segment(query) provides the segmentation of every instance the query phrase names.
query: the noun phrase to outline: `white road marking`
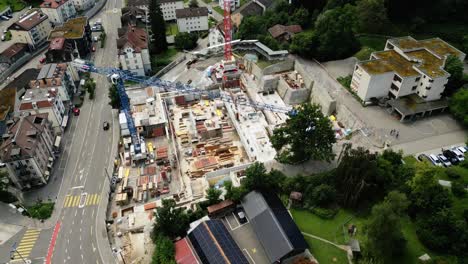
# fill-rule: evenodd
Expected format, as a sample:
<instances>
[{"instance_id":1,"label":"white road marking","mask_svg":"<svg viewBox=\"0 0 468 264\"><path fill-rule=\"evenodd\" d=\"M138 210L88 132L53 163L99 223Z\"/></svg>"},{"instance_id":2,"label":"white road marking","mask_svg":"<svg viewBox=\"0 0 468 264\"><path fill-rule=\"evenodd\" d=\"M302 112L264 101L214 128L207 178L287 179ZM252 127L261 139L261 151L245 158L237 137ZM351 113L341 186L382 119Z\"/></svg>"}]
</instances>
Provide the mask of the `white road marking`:
<instances>
[{"instance_id":1,"label":"white road marking","mask_svg":"<svg viewBox=\"0 0 468 264\"><path fill-rule=\"evenodd\" d=\"M240 227L240 225L241 225L239 221L238 222L237 218L233 212L232 213L232 214L234 218Z\"/></svg>"},{"instance_id":2,"label":"white road marking","mask_svg":"<svg viewBox=\"0 0 468 264\"><path fill-rule=\"evenodd\" d=\"M93 209L92 213L92 217L94 217L95 209Z\"/></svg>"},{"instance_id":3,"label":"white road marking","mask_svg":"<svg viewBox=\"0 0 468 264\"><path fill-rule=\"evenodd\" d=\"M75 210L75 218L77 215L77 210Z\"/></svg>"},{"instance_id":4,"label":"white road marking","mask_svg":"<svg viewBox=\"0 0 468 264\"><path fill-rule=\"evenodd\" d=\"M244 248L243 250L248 256L252 262L254 264L256 263L253 259L249 253L247 249Z\"/></svg>"},{"instance_id":5,"label":"white road marking","mask_svg":"<svg viewBox=\"0 0 468 264\"><path fill-rule=\"evenodd\" d=\"M93 227L91 225L90 229L91 237L93 234Z\"/></svg>"},{"instance_id":6,"label":"white road marking","mask_svg":"<svg viewBox=\"0 0 468 264\"><path fill-rule=\"evenodd\" d=\"M228 217L225 217L226 221L228 224L231 230L233 230L233 229L228 219L226 218Z\"/></svg>"},{"instance_id":7,"label":"white road marking","mask_svg":"<svg viewBox=\"0 0 468 264\"><path fill-rule=\"evenodd\" d=\"M76 186L74 187L70 188L72 189L81 189L85 187L83 186Z\"/></svg>"},{"instance_id":8,"label":"white road marking","mask_svg":"<svg viewBox=\"0 0 468 264\"><path fill-rule=\"evenodd\" d=\"M97 251L96 250L96 246L95 248L93 241L92 244L93 252Z\"/></svg>"}]
</instances>

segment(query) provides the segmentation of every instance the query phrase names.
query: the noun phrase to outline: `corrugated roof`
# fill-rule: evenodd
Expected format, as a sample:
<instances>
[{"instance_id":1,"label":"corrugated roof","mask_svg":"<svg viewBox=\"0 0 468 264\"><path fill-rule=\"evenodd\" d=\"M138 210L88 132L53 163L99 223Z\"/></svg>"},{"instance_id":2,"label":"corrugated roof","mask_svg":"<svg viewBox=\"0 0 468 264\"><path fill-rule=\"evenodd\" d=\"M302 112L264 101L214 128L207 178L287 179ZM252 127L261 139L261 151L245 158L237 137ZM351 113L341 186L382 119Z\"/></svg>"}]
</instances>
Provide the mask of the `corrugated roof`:
<instances>
[{"instance_id":1,"label":"corrugated roof","mask_svg":"<svg viewBox=\"0 0 468 264\"><path fill-rule=\"evenodd\" d=\"M295 34L303 31L300 25L292 25L286 26L278 24L277 24L267 30L269 31L273 38L281 37L280 36L286 33Z\"/></svg>"}]
</instances>

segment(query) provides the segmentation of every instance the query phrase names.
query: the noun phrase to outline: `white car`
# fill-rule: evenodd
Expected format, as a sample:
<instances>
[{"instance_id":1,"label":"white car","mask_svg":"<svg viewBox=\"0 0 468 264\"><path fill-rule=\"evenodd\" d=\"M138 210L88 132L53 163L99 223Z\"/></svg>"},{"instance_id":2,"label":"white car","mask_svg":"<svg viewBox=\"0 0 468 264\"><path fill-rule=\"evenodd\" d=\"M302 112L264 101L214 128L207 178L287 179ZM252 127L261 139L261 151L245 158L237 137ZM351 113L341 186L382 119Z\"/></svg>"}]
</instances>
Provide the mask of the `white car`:
<instances>
[{"instance_id":1,"label":"white car","mask_svg":"<svg viewBox=\"0 0 468 264\"><path fill-rule=\"evenodd\" d=\"M439 154L438 156L437 154L437 157L443 165L443 166L448 167L452 165L452 164L443 154Z\"/></svg>"},{"instance_id":2,"label":"white car","mask_svg":"<svg viewBox=\"0 0 468 264\"><path fill-rule=\"evenodd\" d=\"M456 154L459 161L464 161L464 153L463 153L459 150L457 148L453 148L452 151Z\"/></svg>"},{"instance_id":3,"label":"white car","mask_svg":"<svg viewBox=\"0 0 468 264\"><path fill-rule=\"evenodd\" d=\"M459 146L455 148L463 154L465 154L467 152L466 148L462 146Z\"/></svg>"},{"instance_id":4,"label":"white car","mask_svg":"<svg viewBox=\"0 0 468 264\"><path fill-rule=\"evenodd\" d=\"M432 163L436 166L443 166L441 162L437 157L435 154L430 154L429 157Z\"/></svg>"}]
</instances>

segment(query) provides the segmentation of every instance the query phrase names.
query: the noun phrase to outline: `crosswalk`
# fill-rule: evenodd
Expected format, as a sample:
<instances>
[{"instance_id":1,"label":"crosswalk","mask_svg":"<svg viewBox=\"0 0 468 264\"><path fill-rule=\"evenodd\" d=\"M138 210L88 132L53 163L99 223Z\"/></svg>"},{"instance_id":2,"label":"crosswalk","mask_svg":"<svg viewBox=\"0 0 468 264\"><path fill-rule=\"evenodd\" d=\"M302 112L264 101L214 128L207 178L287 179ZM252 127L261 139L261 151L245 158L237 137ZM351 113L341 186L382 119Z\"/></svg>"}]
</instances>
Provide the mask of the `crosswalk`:
<instances>
[{"instance_id":1,"label":"crosswalk","mask_svg":"<svg viewBox=\"0 0 468 264\"><path fill-rule=\"evenodd\" d=\"M19 244L16 249L15 253L14 254L14 259L19 259L24 258L24 259L28 258L40 234L41 230L39 229L28 229L23 236Z\"/></svg>"},{"instance_id":2,"label":"crosswalk","mask_svg":"<svg viewBox=\"0 0 468 264\"><path fill-rule=\"evenodd\" d=\"M85 195L67 195L65 198L64 204L63 208L74 207L79 207L96 205L99 203L100 199L100 195L98 194L89 194Z\"/></svg>"}]
</instances>

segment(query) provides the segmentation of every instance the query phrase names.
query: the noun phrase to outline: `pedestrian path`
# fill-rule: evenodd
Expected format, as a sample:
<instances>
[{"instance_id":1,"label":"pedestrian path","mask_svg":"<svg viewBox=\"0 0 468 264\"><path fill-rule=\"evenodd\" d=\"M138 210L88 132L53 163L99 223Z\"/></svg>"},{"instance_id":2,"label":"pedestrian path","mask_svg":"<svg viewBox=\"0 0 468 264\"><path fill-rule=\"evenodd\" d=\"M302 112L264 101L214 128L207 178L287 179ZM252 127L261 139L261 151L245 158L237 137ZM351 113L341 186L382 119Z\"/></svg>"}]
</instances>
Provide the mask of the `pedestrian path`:
<instances>
[{"instance_id":1,"label":"pedestrian path","mask_svg":"<svg viewBox=\"0 0 468 264\"><path fill-rule=\"evenodd\" d=\"M64 208L76 207L80 207L96 205L99 203L100 199L100 195L98 194L88 194L84 195L67 195L65 198L64 204Z\"/></svg>"},{"instance_id":2,"label":"pedestrian path","mask_svg":"<svg viewBox=\"0 0 468 264\"><path fill-rule=\"evenodd\" d=\"M28 229L23 236L17 247L13 257L15 260L23 258L24 259L28 258L38 238L41 231L40 229Z\"/></svg>"}]
</instances>

